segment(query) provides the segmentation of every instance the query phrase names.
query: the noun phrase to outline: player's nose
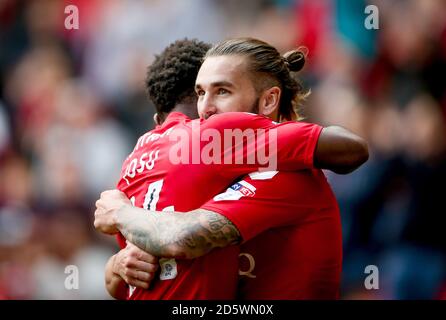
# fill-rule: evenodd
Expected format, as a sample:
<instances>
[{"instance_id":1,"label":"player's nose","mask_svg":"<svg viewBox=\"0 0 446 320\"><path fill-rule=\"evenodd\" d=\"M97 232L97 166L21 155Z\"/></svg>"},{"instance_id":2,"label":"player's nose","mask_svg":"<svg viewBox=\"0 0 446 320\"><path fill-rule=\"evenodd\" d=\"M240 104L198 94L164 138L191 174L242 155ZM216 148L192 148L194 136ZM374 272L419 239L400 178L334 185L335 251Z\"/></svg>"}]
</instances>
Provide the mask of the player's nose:
<instances>
[{"instance_id":1,"label":"player's nose","mask_svg":"<svg viewBox=\"0 0 446 320\"><path fill-rule=\"evenodd\" d=\"M198 104L199 113L200 117L206 119L213 115L217 113L217 109L215 105L209 97L204 97Z\"/></svg>"}]
</instances>

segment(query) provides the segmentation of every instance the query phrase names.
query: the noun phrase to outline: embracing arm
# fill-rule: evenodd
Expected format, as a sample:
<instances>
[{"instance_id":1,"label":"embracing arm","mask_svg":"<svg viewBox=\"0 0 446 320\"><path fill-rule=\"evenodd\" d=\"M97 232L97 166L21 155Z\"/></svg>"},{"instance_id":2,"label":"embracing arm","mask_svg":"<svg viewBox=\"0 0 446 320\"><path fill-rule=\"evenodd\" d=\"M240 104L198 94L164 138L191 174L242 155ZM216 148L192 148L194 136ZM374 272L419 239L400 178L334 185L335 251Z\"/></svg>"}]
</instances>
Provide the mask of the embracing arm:
<instances>
[{"instance_id":1,"label":"embracing arm","mask_svg":"<svg viewBox=\"0 0 446 320\"><path fill-rule=\"evenodd\" d=\"M106 288L110 295L116 299L126 299L127 297L128 285L144 289L148 289L158 267L158 259L152 255L142 250L131 243L127 243L127 246L111 257L107 263L105 273L105 280Z\"/></svg>"},{"instance_id":2,"label":"embracing arm","mask_svg":"<svg viewBox=\"0 0 446 320\"><path fill-rule=\"evenodd\" d=\"M126 239L148 253L159 257L192 259L204 255L214 248L227 246L239 243L241 240L240 234L236 227L225 217L217 213L211 211L199 209L185 213L173 212L164 212L160 213L146 210L128 205L124 205L117 211L116 218L116 226Z\"/></svg>"},{"instance_id":3,"label":"embracing arm","mask_svg":"<svg viewBox=\"0 0 446 320\"><path fill-rule=\"evenodd\" d=\"M320 134L314 154L314 165L318 168L331 170L339 174L346 174L352 172L365 162L367 161L369 155L368 152L368 147L365 140L349 131L339 126L330 126L324 128Z\"/></svg>"},{"instance_id":4,"label":"embracing arm","mask_svg":"<svg viewBox=\"0 0 446 320\"><path fill-rule=\"evenodd\" d=\"M328 169L340 174L344 174L354 171L368 159L368 147L365 140L350 131L339 126L332 126L324 127L311 123L293 121L277 124L263 116L240 112L229 112L210 117L207 121L208 126L219 131L222 137L228 129L239 130L245 133L253 129L268 130L268 139L260 139L261 135L257 136L257 141L247 145L247 154L243 153L243 163L248 164L251 155L253 160L258 160L257 156L248 153L256 153L258 147L263 145L271 152L277 150L277 164L267 163L278 167L271 170L288 171L294 171L312 168ZM231 168L238 171L240 177L250 172L243 171L248 167L242 166L242 170L237 167ZM224 139L220 139L222 144L220 149L227 151L228 146ZM266 164L254 163L250 169L256 170ZM230 144L228 148L236 148ZM225 163L224 158L221 163Z\"/></svg>"},{"instance_id":5,"label":"embracing arm","mask_svg":"<svg viewBox=\"0 0 446 320\"><path fill-rule=\"evenodd\" d=\"M105 282L106 288L109 294L114 298L120 300L125 300L127 295L127 285L125 281L117 274L113 270L113 266L116 255L113 255L108 261L106 265L105 272Z\"/></svg>"}]
</instances>

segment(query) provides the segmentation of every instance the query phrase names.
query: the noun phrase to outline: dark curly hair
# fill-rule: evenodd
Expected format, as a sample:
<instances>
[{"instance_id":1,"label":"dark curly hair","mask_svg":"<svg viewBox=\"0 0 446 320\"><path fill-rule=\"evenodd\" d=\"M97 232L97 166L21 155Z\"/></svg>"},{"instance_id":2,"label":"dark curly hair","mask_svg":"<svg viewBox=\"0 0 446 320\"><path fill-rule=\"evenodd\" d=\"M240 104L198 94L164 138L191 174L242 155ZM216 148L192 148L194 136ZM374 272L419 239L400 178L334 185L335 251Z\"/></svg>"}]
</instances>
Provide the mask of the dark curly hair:
<instances>
[{"instance_id":1,"label":"dark curly hair","mask_svg":"<svg viewBox=\"0 0 446 320\"><path fill-rule=\"evenodd\" d=\"M195 39L190 40L186 38L185 39L176 41L167 47L161 54L156 56L154 62L148 68L145 84L149 98L153 103L158 113L170 113L176 104L190 102L197 98L194 89L196 78L204 57L211 45Z\"/></svg>"}]
</instances>

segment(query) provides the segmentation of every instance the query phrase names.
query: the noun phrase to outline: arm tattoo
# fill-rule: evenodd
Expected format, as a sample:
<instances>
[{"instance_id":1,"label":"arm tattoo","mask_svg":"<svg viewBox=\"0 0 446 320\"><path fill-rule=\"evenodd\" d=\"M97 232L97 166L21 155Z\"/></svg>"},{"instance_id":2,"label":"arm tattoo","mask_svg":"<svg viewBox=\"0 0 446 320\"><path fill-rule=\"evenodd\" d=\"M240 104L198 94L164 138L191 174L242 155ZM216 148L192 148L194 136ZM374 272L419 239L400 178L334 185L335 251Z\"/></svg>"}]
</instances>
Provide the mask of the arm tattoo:
<instances>
[{"instance_id":1,"label":"arm tattoo","mask_svg":"<svg viewBox=\"0 0 446 320\"><path fill-rule=\"evenodd\" d=\"M187 213L171 212L155 212L127 206L118 211L118 227L125 238L145 251L157 256L163 257L184 258L190 259L204 255L214 248L227 246L240 243L241 237L237 228L225 217L217 213L211 211L199 209Z\"/></svg>"}]
</instances>

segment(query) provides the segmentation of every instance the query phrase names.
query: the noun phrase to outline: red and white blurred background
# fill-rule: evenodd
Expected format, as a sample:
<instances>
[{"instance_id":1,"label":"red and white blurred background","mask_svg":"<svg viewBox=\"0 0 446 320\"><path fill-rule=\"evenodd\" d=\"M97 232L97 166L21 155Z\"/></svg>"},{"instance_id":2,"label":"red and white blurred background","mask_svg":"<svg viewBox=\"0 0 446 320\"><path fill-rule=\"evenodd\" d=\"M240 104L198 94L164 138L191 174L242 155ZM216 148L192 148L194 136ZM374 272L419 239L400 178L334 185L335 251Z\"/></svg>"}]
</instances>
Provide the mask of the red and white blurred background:
<instances>
[{"instance_id":1,"label":"red and white blurred background","mask_svg":"<svg viewBox=\"0 0 446 320\"><path fill-rule=\"evenodd\" d=\"M172 41L186 37L212 42L235 36L252 36L268 41L283 52L301 45L309 47L309 60L301 76L304 84L312 93L304 108L307 120L325 125L334 124L345 126L368 140L371 160L350 176L327 175L341 207L344 239L344 266L341 298L346 299L446 299L446 211L445 207L446 157L446 0L428 0L369 1L361 0L249 0L244 1L228 0L0 0L0 299L108 299L102 279L106 259L116 250L114 239L96 234L92 224L94 202L101 191L114 187L123 161L139 135L153 127L153 109L144 92L145 72L153 57ZM364 289L364 269L368 264L379 267L379 290ZM365 7L371 3L379 8L379 30L369 30L364 27ZM79 8L79 30L66 30L64 7L71 4ZM79 270L79 290L67 290L64 285L66 265L76 265Z\"/></svg>"}]
</instances>

